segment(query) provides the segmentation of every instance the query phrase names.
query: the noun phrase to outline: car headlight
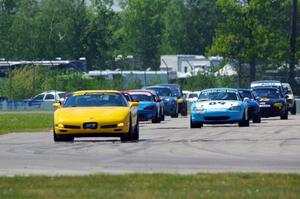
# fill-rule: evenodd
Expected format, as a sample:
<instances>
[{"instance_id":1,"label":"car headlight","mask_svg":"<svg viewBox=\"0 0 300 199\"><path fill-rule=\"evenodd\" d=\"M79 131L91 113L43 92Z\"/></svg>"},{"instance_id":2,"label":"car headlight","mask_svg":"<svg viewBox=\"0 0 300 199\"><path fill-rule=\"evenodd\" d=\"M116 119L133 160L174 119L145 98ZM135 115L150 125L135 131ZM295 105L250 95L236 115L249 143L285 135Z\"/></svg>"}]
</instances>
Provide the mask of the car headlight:
<instances>
[{"instance_id":1,"label":"car headlight","mask_svg":"<svg viewBox=\"0 0 300 199\"><path fill-rule=\"evenodd\" d=\"M196 112L203 111L204 111L204 109L201 105L201 107L195 107L197 106L193 107L193 111L198 111Z\"/></svg>"},{"instance_id":2,"label":"car headlight","mask_svg":"<svg viewBox=\"0 0 300 199\"><path fill-rule=\"evenodd\" d=\"M228 109L231 110L241 110L241 107L239 106L232 106Z\"/></svg>"},{"instance_id":3,"label":"car headlight","mask_svg":"<svg viewBox=\"0 0 300 199\"><path fill-rule=\"evenodd\" d=\"M278 102L274 103L274 106L280 108L283 106L282 102Z\"/></svg>"},{"instance_id":4,"label":"car headlight","mask_svg":"<svg viewBox=\"0 0 300 199\"><path fill-rule=\"evenodd\" d=\"M64 125L62 124L57 124L56 126L59 128L64 128Z\"/></svg>"}]
</instances>

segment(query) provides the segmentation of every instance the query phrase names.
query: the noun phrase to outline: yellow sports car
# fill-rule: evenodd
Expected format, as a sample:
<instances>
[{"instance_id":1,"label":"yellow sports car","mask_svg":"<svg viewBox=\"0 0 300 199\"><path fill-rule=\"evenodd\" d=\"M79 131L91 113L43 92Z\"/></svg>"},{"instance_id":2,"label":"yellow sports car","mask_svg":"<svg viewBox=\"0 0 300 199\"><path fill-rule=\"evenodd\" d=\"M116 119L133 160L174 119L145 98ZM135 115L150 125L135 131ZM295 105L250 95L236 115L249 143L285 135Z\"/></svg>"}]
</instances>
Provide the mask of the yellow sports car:
<instances>
[{"instance_id":1,"label":"yellow sports car","mask_svg":"<svg viewBox=\"0 0 300 199\"><path fill-rule=\"evenodd\" d=\"M139 127L137 115L137 110L138 102L128 102L119 91L102 91L92 90L90 91L81 91L75 92L68 96L63 104L57 103L53 104L53 107L57 109L54 114L54 129L53 133L54 137L54 141L58 142L61 141L73 141L75 137L120 137L122 141L139 140Z\"/></svg>"}]
</instances>

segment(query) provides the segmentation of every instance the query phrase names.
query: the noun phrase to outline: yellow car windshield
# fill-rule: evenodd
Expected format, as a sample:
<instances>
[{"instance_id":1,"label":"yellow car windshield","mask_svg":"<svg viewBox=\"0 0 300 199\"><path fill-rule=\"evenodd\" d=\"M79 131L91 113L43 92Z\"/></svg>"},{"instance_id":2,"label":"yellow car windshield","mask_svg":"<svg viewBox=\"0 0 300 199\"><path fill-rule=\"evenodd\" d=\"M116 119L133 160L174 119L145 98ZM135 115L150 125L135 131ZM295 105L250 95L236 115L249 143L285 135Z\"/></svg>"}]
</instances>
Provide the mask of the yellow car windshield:
<instances>
[{"instance_id":1,"label":"yellow car windshield","mask_svg":"<svg viewBox=\"0 0 300 199\"><path fill-rule=\"evenodd\" d=\"M122 95L113 93L99 93L97 94L92 94L74 95L68 96L63 106L64 107L96 107L115 106L128 106L128 104L124 97Z\"/></svg>"}]
</instances>

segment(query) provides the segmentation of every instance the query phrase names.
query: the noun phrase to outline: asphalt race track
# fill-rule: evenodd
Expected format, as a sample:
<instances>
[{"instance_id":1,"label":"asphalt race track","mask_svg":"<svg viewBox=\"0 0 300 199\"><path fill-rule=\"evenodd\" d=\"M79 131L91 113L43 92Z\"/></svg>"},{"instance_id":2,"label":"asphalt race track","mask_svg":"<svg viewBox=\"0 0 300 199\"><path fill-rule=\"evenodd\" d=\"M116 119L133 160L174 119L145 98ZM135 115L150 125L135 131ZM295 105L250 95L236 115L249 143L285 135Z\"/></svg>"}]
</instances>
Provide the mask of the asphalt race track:
<instances>
[{"instance_id":1,"label":"asphalt race track","mask_svg":"<svg viewBox=\"0 0 300 199\"><path fill-rule=\"evenodd\" d=\"M257 172L300 173L300 116L289 116L289 120L280 120L279 118L263 119L261 124L253 124L249 127L240 128L236 125L224 125L210 126L206 125L200 129L189 129L189 118L170 119L168 116L162 124L140 123L140 141L136 143L121 143L118 138L107 139L99 138L85 138L77 139L72 143L53 143L52 132L30 133L14 133L0 136L0 175L79 175L99 173L110 173L114 174L138 172L149 173L178 173L185 174L203 172Z\"/></svg>"}]
</instances>

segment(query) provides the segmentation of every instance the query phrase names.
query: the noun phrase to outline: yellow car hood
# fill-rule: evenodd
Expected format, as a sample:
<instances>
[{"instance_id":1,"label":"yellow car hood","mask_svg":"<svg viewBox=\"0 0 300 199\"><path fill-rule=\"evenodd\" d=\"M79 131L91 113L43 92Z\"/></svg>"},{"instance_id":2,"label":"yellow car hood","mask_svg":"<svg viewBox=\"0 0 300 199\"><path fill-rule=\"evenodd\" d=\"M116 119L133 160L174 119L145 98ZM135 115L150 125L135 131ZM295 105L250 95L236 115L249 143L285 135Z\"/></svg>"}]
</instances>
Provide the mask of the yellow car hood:
<instances>
[{"instance_id":1,"label":"yellow car hood","mask_svg":"<svg viewBox=\"0 0 300 199\"><path fill-rule=\"evenodd\" d=\"M116 122L121 122L127 119L129 115L130 111L130 107L73 107L71 108L64 108L58 109L55 113L55 122L64 122L62 123L69 122L73 123L76 122L87 122L100 121L105 123Z\"/></svg>"}]
</instances>

